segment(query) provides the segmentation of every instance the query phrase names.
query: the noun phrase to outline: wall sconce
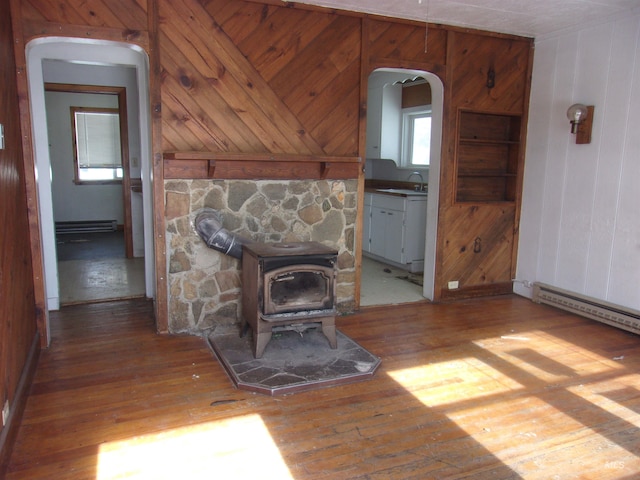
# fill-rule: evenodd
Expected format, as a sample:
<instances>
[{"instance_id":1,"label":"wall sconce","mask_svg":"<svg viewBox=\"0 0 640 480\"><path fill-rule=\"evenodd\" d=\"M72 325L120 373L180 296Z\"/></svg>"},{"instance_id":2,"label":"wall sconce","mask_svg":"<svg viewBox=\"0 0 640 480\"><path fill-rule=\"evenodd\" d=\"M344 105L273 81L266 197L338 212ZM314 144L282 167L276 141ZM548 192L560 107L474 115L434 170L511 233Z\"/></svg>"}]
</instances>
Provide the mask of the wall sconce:
<instances>
[{"instance_id":1,"label":"wall sconce","mask_svg":"<svg viewBox=\"0 0 640 480\"><path fill-rule=\"evenodd\" d=\"M567 111L567 117L570 121L571 125L571 133L576 135L576 144L589 144L591 141L591 135L594 110L594 106L588 106L581 104L573 104Z\"/></svg>"}]
</instances>

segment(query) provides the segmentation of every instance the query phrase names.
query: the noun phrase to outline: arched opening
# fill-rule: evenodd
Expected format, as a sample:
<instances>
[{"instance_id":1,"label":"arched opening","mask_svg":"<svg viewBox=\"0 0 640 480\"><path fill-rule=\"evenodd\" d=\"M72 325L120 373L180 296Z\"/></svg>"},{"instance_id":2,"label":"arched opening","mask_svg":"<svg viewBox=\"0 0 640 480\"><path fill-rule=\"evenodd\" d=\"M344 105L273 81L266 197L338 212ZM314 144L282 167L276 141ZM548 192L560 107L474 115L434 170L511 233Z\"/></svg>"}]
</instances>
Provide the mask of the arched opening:
<instances>
[{"instance_id":1,"label":"arched opening","mask_svg":"<svg viewBox=\"0 0 640 480\"><path fill-rule=\"evenodd\" d=\"M422 297L433 300L436 250L439 186L441 153L444 88L439 77L432 73L420 70L391 68L380 68L370 73L368 86L369 96L367 112L367 157L366 180L371 175L374 180L406 181L412 175L418 174L428 188L426 207L425 231L420 230L417 235L424 235L424 255ZM422 80L430 86L430 102L429 111L431 127L429 155L428 165L416 165L401 159L404 140L402 136L402 110L400 104L391 107L392 112L387 118L383 118L383 110L388 111L388 102L396 102L401 93L392 93L391 98L377 98L378 105L372 104L373 91L378 88L380 95L384 86L400 85L404 82ZM372 137L376 137L377 146L371 144ZM382 145L385 141L385 134L391 145ZM363 274L362 285L366 285L367 279ZM376 174L384 178L375 179ZM390 303L385 300L378 304Z\"/></svg>"},{"instance_id":2,"label":"arched opening","mask_svg":"<svg viewBox=\"0 0 640 480\"><path fill-rule=\"evenodd\" d=\"M139 143L137 147L141 183L139 233L143 238L145 294L149 299L155 297L155 261L153 243L153 218L149 100L149 75L148 56L139 46L118 42L55 37L33 39L26 47L27 68L32 124L36 182L39 208L39 222L44 268L44 287L48 311L60 308L59 275L57 264L52 192L52 167L50 155L45 98L45 63L60 62L68 67L69 72L74 72L75 76L61 77L63 82L71 84L98 84L90 74L84 75L92 66L113 70L125 67L134 70L136 96L127 100L135 103L138 114L137 122ZM103 86L110 81L103 77L100 82Z\"/></svg>"}]
</instances>

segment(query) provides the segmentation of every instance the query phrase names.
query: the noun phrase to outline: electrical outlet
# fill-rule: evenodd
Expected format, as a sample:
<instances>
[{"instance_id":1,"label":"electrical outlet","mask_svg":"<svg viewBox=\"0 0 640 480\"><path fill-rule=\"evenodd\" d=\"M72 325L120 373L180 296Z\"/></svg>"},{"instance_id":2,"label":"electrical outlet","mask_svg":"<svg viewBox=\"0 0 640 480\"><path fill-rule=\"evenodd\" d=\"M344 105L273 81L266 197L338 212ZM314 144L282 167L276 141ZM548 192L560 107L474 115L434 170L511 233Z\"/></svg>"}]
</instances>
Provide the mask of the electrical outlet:
<instances>
[{"instance_id":1,"label":"electrical outlet","mask_svg":"<svg viewBox=\"0 0 640 480\"><path fill-rule=\"evenodd\" d=\"M449 281L448 284L448 289L455 289L459 288L459 281Z\"/></svg>"},{"instance_id":2,"label":"electrical outlet","mask_svg":"<svg viewBox=\"0 0 640 480\"><path fill-rule=\"evenodd\" d=\"M2 426L4 427L7 423L10 411L10 407L9 402L10 401L6 400L2 409Z\"/></svg>"}]
</instances>

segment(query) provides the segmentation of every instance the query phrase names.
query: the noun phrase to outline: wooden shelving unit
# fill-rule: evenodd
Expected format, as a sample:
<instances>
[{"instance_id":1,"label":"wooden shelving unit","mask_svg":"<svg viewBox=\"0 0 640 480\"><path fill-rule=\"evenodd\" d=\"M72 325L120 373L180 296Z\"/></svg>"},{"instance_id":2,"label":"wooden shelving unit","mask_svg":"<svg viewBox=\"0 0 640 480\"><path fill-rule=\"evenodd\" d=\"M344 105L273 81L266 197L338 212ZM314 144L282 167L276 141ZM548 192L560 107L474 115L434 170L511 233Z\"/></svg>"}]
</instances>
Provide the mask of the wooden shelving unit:
<instances>
[{"instance_id":1,"label":"wooden shelving unit","mask_svg":"<svg viewBox=\"0 0 640 480\"><path fill-rule=\"evenodd\" d=\"M457 157L456 166L456 202L514 202L516 195L516 182L518 171L520 148L521 117L517 115L507 115L466 111L460 111L458 121Z\"/></svg>"}]
</instances>

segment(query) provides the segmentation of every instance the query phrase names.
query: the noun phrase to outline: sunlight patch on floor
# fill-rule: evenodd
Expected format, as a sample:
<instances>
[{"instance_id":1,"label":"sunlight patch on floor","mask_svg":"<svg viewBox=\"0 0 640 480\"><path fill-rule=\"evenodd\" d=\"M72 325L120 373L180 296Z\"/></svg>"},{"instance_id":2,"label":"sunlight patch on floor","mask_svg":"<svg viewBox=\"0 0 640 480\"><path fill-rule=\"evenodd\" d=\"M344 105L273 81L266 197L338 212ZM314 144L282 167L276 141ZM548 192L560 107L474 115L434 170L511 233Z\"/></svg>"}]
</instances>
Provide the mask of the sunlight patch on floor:
<instances>
[{"instance_id":1,"label":"sunlight patch on floor","mask_svg":"<svg viewBox=\"0 0 640 480\"><path fill-rule=\"evenodd\" d=\"M553 467L565 461L567 438L571 438L572 462L578 472L599 472L591 478L621 479L640 468L640 455L626 447L629 435L635 435L640 427L636 409L625 406L640 397L640 375L625 375L624 357L609 358L544 332L532 331L470 341L478 355L461 358L450 358L446 349L433 353L432 363L387 373L436 415L443 415L458 427L436 432L431 437L430 451L435 457L449 455L448 460L455 464L449 453L451 442L466 442L465 438L473 439L469 446L478 457L493 455L517 475L538 470L545 473L540 477L530 476L526 478L544 478ZM603 464L601 455L593 455L593 451L607 451L609 460ZM546 395L547 390L554 390L554 395ZM612 389L612 383L619 386Z\"/></svg>"},{"instance_id":2,"label":"sunlight patch on floor","mask_svg":"<svg viewBox=\"0 0 640 480\"><path fill-rule=\"evenodd\" d=\"M268 430L259 415L248 415L224 420L175 429L104 444L99 449L96 480L107 480L128 478L161 480L166 479L185 479L193 480L218 478L251 479L262 477L269 471L270 478L293 479Z\"/></svg>"},{"instance_id":3,"label":"sunlight patch on floor","mask_svg":"<svg viewBox=\"0 0 640 480\"><path fill-rule=\"evenodd\" d=\"M617 359L604 357L593 351L586 349L547 333L540 331L530 331L531 332L509 334L500 337L477 340L472 343L481 349L490 351L492 356L502 361L501 369L505 374L517 368L519 378L524 371L529 375L528 384L534 385L543 382L551 383L563 380L605 373L623 369L624 367ZM571 369L566 365L572 365Z\"/></svg>"},{"instance_id":4,"label":"sunlight patch on floor","mask_svg":"<svg viewBox=\"0 0 640 480\"><path fill-rule=\"evenodd\" d=\"M429 407L436 407L452 405L462 401L477 400L484 397L503 393L525 388L524 386L478 359L473 357L467 358L455 359L388 372L393 379L409 391L425 405ZM474 392L472 397L465 396L462 400L459 394L463 391L467 393Z\"/></svg>"}]
</instances>

